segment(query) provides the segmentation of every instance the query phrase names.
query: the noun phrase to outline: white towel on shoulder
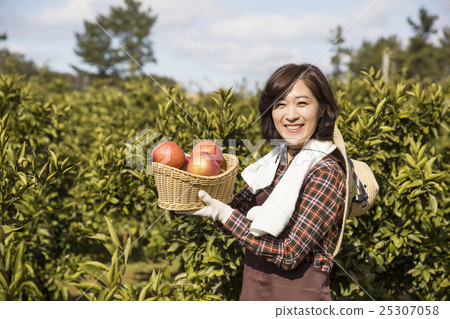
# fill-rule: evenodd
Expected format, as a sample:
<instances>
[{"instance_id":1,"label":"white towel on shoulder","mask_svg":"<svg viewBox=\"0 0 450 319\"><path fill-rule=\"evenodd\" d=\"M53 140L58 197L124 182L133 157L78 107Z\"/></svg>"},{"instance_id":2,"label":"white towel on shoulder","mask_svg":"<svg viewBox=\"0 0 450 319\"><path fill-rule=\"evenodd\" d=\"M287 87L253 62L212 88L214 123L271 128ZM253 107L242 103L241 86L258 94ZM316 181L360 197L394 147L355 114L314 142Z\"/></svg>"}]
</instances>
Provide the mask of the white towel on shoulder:
<instances>
[{"instance_id":1,"label":"white towel on shoulder","mask_svg":"<svg viewBox=\"0 0 450 319\"><path fill-rule=\"evenodd\" d=\"M330 141L319 141L311 138L303 147L299 153L295 156L287 170L263 205L252 207L247 214L247 219L252 221L250 232L256 236L261 236L266 234L270 234L276 237L281 233L288 223L294 211L301 187L305 178L312 167L326 156L334 151L337 147ZM279 144L270 152L256 162L248 166L241 174L243 178L249 186L252 193L254 194L259 190L264 188L270 185L275 175L278 166L277 162L277 158L281 156L286 156L286 144Z\"/></svg>"}]
</instances>

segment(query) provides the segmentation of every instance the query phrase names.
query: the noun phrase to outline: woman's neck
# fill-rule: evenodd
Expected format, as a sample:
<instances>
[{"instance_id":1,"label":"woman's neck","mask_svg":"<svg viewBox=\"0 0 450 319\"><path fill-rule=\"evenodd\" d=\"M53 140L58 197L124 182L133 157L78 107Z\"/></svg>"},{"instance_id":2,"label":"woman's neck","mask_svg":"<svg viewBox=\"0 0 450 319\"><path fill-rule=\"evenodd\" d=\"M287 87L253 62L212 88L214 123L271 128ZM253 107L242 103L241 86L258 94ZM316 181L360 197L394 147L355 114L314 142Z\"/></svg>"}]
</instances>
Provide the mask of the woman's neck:
<instances>
[{"instance_id":1,"label":"woman's neck","mask_svg":"<svg viewBox=\"0 0 450 319\"><path fill-rule=\"evenodd\" d=\"M300 153L301 147L300 147L295 146L297 147L295 148L288 147L287 152L288 159L288 163L290 163L293 158L298 154L299 151Z\"/></svg>"}]
</instances>

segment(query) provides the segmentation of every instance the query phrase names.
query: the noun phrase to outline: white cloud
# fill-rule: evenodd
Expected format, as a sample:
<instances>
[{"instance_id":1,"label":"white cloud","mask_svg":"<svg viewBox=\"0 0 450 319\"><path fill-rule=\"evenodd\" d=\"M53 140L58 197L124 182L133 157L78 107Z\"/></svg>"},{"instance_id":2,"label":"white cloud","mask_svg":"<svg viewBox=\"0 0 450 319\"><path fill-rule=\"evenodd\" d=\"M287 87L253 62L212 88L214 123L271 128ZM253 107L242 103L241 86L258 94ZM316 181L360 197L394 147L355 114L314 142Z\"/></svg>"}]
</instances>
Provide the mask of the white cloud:
<instances>
[{"instance_id":1,"label":"white cloud","mask_svg":"<svg viewBox=\"0 0 450 319\"><path fill-rule=\"evenodd\" d=\"M142 0L143 7L147 8L150 7L153 14L157 13L157 24L163 28L167 27L171 28L179 26L192 25L198 21L208 19L209 16L216 16L225 9L219 6L215 0L191 0L187 1L181 0Z\"/></svg>"},{"instance_id":2,"label":"white cloud","mask_svg":"<svg viewBox=\"0 0 450 319\"><path fill-rule=\"evenodd\" d=\"M387 37L392 35L396 35L398 40L405 44L408 42L408 38L413 35L412 28L407 24L407 18L410 17L417 22L418 16L420 7L425 7L430 14L436 14L440 17L436 22L435 26L440 29L446 24L448 25L448 20L450 11L444 9L449 6L450 2L443 0L426 2L422 0L398 0L394 1L390 0L366 0L364 3L360 4L349 11L346 17L345 22L342 26L346 29L356 18L357 20L344 36L348 44L356 48L360 46L363 40L374 41L381 37Z\"/></svg>"},{"instance_id":3,"label":"white cloud","mask_svg":"<svg viewBox=\"0 0 450 319\"><path fill-rule=\"evenodd\" d=\"M278 41L292 41L321 39L328 36L329 30L335 26L338 21L334 18L328 18L322 15L307 13L298 14L293 16L276 14L263 14L254 13L250 14L243 14L236 17L227 18L216 22L210 27L210 31L213 36L221 37L230 39L249 40ZM321 21L320 26L317 21Z\"/></svg>"},{"instance_id":4,"label":"white cloud","mask_svg":"<svg viewBox=\"0 0 450 319\"><path fill-rule=\"evenodd\" d=\"M303 3L297 2L285 3L248 1L243 2L216 0L140 0L145 8L150 7L157 18L151 35L158 64L145 66L151 70L156 70L159 74L172 76L177 80L182 78L186 81L203 82L207 75L209 82L216 83L249 77L263 80L280 65L287 63L313 62L322 54L317 63L321 68L329 68L330 51L324 53L330 44L331 31L339 24L345 30L350 27L344 36L346 46L358 48L363 39L373 41L382 36L398 35L399 40L408 38L412 33L406 21L407 15L417 20L418 10L425 0L368 0L356 2L345 1L338 5L325 1L320 6L315 2ZM11 3L12 12L0 12L0 18L10 38L3 44L12 50L26 53L31 58L67 66L79 62L73 52L75 45L75 32L83 32L83 21L101 14L107 14L111 6L123 6L123 0L62 0L58 3L33 2L35 10L21 10L20 4ZM439 15L438 26L449 23L448 0L437 0L424 3L430 13ZM362 14L373 3L372 7Z\"/></svg>"},{"instance_id":5,"label":"white cloud","mask_svg":"<svg viewBox=\"0 0 450 319\"><path fill-rule=\"evenodd\" d=\"M78 25L84 20L92 21L98 14L108 14L111 6L124 6L124 0L65 0L60 6L48 6L31 18L35 23L46 26L70 26ZM168 25L171 27L181 24L189 24L213 14L216 15L219 9L213 0L194 0L188 1L174 0L170 1L154 0L140 0L143 9L151 8L153 14L157 14L158 18L157 23L160 25Z\"/></svg>"},{"instance_id":6,"label":"white cloud","mask_svg":"<svg viewBox=\"0 0 450 319\"><path fill-rule=\"evenodd\" d=\"M41 27L52 27L69 26L75 24L79 24L83 17L84 13L80 9L75 2L71 1L67 1L64 6L58 7L47 7L42 11L33 16L29 16L29 21L33 24L38 25Z\"/></svg>"},{"instance_id":7,"label":"white cloud","mask_svg":"<svg viewBox=\"0 0 450 319\"><path fill-rule=\"evenodd\" d=\"M243 52L240 50L236 50L231 52L215 63L218 69L230 72L242 73L242 77L246 73L265 74L286 63L299 62L303 61L303 55L299 50L287 48L280 48L272 44L268 43L258 46L254 46Z\"/></svg>"},{"instance_id":8,"label":"white cloud","mask_svg":"<svg viewBox=\"0 0 450 319\"><path fill-rule=\"evenodd\" d=\"M120 2L115 0L107 2L103 1L103 6L101 0L66 0L64 4L60 6L47 6L40 12L33 16L29 17L30 22L43 27L76 27L80 26L83 20L87 20L92 21L98 15L99 11L103 11L110 6Z\"/></svg>"},{"instance_id":9,"label":"white cloud","mask_svg":"<svg viewBox=\"0 0 450 319\"><path fill-rule=\"evenodd\" d=\"M26 53L27 55L27 51L26 47L18 43L14 42L8 42L5 47L11 52L13 52L25 55Z\"/></svg>"},{"instance_id":10,"label":"white cloud","mask_svg":"<svg viewBox=\"0 0 450 319\"><path fill-rule=\"evenodd\" d=\"M294 61L301 61L303 57L300 50L281 46L276 43L255 41L249 42L214 39L194 40L196 39L178 39L177 44L178 48L184 52L179 54L189 54L196 58L199 63L208 64L213 68L222 72L240 73L242 77L245 73L263 74L281 64Z\"/></svg>"},{"instance_id":11,"label":"white cloud","mask_svg":"<svg viewBox=\"0 0 450 319\"><path fill-rule=\"evenodd\" d=\"M229 9L226 15L222 13L215 20L211 20L207 23L194 23L181 29L176 27L166 26L165 37L160 39L165 47L171 47L175 49L174 55L189 57L197 63L209 66L210 76L217 74L234 74L241 78L250 74L262 76L266 76L282 64L289 63L311 62L319 56L308 54L310 47L317 43L325 43L330 35L330 31L337 23L337 19L310 13L298 13L294 15L287 15L260 13L248 13ZM323 21L319 26L318 21Z\"/></svg>"}]
</instances>

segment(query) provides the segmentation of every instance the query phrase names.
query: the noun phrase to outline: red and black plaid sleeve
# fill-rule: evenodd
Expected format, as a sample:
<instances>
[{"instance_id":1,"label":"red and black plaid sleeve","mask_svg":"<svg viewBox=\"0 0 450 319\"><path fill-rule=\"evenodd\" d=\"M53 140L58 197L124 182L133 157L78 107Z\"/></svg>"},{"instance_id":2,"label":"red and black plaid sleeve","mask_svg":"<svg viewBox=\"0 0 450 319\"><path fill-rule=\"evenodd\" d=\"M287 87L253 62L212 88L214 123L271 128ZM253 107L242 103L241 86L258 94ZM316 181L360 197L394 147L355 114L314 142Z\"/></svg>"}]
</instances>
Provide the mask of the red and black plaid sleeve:
<instances>
[{"instance_id":1,"label":"red and black plaid sleeve","mask_svg":"<svg viewBox=\"0 0 450 319\"><path fill-rule=\"evenodd\" d=\"M234 196L232 202L228 205L234 209L238 209L241 213L246 213L250 207L250 203L252 199L253 195L248 184L245 184L245 185L241 190L239 193Z\"/></svg>"},{"instance_id":2,"label":"red and black plaid sleeve","mask_svg":"<svg viewBox=\"0 0 450 319\"><path fill-rule=\"evenodd\" d=\"M324 159L313 167L304 182L292 218L283 232L277 238L270 235L255 237L249 231L251 221L246 219L239 209L235 209L231 216L224 225L240 243L257 255L263 257L268 261L273 263L283 270L290 270L296 268L310 252L314 254L314 266L326 272L331 271L332 263L331 255L336 243L339 227L336 227L341 219L344 210L345 186L345 177L343 169L331 159Z\"/></svg>"}]
</instances>

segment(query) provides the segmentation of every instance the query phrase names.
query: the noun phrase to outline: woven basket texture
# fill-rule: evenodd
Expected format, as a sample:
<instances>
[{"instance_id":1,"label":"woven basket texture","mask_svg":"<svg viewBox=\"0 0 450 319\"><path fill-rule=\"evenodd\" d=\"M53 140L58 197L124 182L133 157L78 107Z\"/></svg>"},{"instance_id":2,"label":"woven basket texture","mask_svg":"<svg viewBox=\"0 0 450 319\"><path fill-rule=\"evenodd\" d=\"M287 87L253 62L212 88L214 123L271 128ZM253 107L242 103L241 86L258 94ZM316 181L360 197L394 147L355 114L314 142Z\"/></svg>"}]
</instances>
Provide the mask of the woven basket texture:
<instances>
[{"instance_id":1,"label":"woven basket texture","mask_svg":"<svg viewBox=\"0 0 450 319\"><path fill-rule=\"evenodd\" d=\"M151 163L158 193L158 206L162 208L174 211L195 210L205 207L205 204L198 198L198 190L204 190L212 197L226 204L230 203L233 197L234 188L236 177L239 167L238 159L235 155L229 154L223 154L224 160L222 167L226 172L216 176L205 176L197 175L156 162Z\"/></svg>"}]
</instances>

